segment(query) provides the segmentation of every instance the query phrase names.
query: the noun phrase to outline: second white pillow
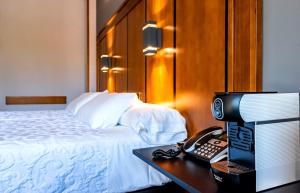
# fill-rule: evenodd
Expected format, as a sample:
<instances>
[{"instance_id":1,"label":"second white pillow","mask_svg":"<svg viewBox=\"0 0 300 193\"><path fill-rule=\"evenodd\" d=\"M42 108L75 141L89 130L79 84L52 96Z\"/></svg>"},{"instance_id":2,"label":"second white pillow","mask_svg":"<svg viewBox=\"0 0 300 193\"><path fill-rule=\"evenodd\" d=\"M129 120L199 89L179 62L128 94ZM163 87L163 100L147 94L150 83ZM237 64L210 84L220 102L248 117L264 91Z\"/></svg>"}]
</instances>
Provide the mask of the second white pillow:
<instances>
[{"instance_id":1,"label":"second white pillow","mask_svg":"<svg viewBox=\"0 0 300 193\"><path fill-rule=\"evenodd\" d=\"M79 109L82 107L91 100L97 96L103 94L108 95L108 92L106 91L102 92L89 92L81 94L80 96L76 98L67 105L66 110L70 112L72 115L76 115Z\"/></svg>"},{"instance_id":2,"label":"second white pillow","mask_svg":"<svg viewBox=\"0 0 300 193\"><path fill-rule=\"evenodd\" d=\"M138 101L136 94L132 93L122 93L118 94L116 93L114 94L104 95L100 95L96 97L82 107L78 112L76 116L78 119L89 124L90 127L94 129L99 128L104 128L111 127L117 125L118 121L124 112L132 105Z\"/></svg>"}]
</instances>

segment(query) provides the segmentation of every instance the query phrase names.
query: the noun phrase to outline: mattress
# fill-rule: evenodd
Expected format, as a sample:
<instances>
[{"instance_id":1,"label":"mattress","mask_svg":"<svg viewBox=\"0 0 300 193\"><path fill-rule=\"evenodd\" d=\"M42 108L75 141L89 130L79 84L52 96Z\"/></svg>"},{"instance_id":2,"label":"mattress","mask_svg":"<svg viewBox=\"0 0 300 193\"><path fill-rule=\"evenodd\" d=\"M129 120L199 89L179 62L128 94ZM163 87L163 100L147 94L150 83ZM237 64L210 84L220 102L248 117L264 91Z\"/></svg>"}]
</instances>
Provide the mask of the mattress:
<instances>
[{"instance_id":1,"label":"mattress","mask_svg":"<svg viewBox=\"0 0 300 193\"><path fill-rule=\"evenodd\" d=\"M170 180L156 171L133 155L131 150L150 146L144 142L131 128L121 126L105 129L91 129L86 124L76 120L70 116L59 116L55 118L51 117L40 119L8 119L0 121L0 192L6 193L10 192L55 193L72 193L127 192L155 185L160 185Z\"/></svg>"}]
</instances>

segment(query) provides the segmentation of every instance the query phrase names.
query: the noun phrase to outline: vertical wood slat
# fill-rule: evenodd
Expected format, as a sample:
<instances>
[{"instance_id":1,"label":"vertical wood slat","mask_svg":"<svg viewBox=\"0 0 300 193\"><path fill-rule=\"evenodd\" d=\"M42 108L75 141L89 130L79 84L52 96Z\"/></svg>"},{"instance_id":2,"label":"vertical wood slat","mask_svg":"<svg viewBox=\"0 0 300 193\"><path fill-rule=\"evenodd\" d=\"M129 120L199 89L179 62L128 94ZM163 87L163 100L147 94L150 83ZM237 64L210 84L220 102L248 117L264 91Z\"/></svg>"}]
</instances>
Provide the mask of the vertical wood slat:
<instances>
[{"instance_id":1,"label":"vertical wood slat","mask_svg":"<svg viewBox=\"0 0 300 193\"><path fill-rule=\"evenodd\" d=\"M98 56L97 54L98 59L97 70L98 74L98 78L97 78L99 82L98 83L99 87L98 91L103 91L107 89L107 85L108 73L102 72L101 69L103 66L102 62L101 64L100 56L104 54L107 54L106 41L106 36L101 40L99 41L98 48Z\"/></svg>"},{"instance_id":2,"label":"vertical wood slat","mask_svg":"<svg viewBox=\"0 0 300 193\"><path fill-rule=\"evenodd\" d=\"M127 70L128 66L127 65L127 17L124 17L116 26L115 31L114 52L113 59L114 67L113 71L115 75L115 91L118 92L127 92Z\"/></svg>"},{"instance_id":3,"label":"vertical wood slat","mask_svg":"<svg viewBox=\"0 0 300 193\"><path fill-rule=\"evenodd\" d=\"M190 134L214 125L218 125L223 126L223 123L214 119L211 114L211 101L215 92L220 92L225 91L225 23L226 5L224 0L190 0L184 1L180 0L176 0L176 47L178 51L176 54L176 108L183 114L187 121L187 127Z\"/></svg>"},{"instance_id":4,"label":"vertical wood slat","mask_svg":"<svg viewBox=\"0 0 300 193\"><path fill-rule=\"evenodd\" d=\"M142 0L135 8L130 11L127 17L128 21L128 78L128 92L133 92L140 93L141 100L145 101L146 97L145 94L146 90L145 79L145 57L142 51L143 49L143 39L142 28L144 24L145 18L145 0Z\"/></svg>"},{"instance_id":5,"label":"vertical wood slat","mask_svg":"<svg viewBox=\"0 0 300 193\"><path fill-rule=\"evenodd\" d=\"M163 47L159 49L156 55L147 57L147 87L146 85L147 93L147 103L165 104L174 107L174 57L176 50L174 49L175 45L174 38L174 33L175 29L174 22L174 0L147 0L147 20L151 20L156 21L159 28L162 28L163 32L163 40L162 45Z\"/></svg>"},{"instance_id":6,"label":"vertical wood slat","mask_svg":"<svg viewBox=\"0 0 300 193\"><path fill-rule=\"evenodd\" d=\"M107 52L105 54L111 57L113 57L115 52L114 48L115 40L115 25L108 30L108 31L106 35L106 50ZM115 74L114 74L112 69L110 69L107 73L106 71L107 79L107 90L111 92L115 92ZM113 62L112 65L115 65Z\"/></svg>"},{"instance_id":7,"label":"vertical wood slat","mask_svg":"<svg viewBox=\"0 0 300 193\"><path fill-rule=\"evenodd\" d=\"M232 92L237 91L262 91L262 0L228 0L228 81L228 91Z\"/></svg>"}]
</instances>

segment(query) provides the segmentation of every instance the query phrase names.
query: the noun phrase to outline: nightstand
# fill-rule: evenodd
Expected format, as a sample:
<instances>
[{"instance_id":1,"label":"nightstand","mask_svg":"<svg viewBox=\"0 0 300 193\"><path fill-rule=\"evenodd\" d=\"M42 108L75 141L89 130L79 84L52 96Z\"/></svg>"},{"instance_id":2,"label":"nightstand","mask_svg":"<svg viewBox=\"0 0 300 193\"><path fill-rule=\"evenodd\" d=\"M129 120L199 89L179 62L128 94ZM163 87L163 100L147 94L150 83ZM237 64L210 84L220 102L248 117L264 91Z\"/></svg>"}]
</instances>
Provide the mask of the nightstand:
<instances>
[{"instance_id":1,"label":"nightstand","mask_svg":"<svg viewBox=\"0 0 300 193\"><path fill-rule=\"evenodd\" d=\"M133 150L133 154L160 172L168 177L174 182L189 192L194 193L229 193L219 188L212 175L209 164L206 165L181 153L177 158L171 159L156 160L152 159L152 152L157 149L167 150L176 146L170 144L169 146L165 146L146 148L139 149ZM290 184L286 185L276 188L269 190L263 191L263 193L300 193L300 182Z\"/></svg>"}]
</instances>

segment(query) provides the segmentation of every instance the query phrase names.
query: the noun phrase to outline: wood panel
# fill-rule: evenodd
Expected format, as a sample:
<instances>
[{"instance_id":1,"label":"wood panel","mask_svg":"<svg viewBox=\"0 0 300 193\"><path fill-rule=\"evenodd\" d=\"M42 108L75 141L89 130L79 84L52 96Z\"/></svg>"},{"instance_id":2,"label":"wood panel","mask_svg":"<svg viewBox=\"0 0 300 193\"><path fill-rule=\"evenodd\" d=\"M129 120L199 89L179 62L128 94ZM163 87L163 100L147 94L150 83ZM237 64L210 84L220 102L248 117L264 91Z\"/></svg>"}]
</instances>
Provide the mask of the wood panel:
<instances>
[{"instance_id":1,"label":"wood panel","mask_svg":"<svg viewBox=\"0 0 300 193\"><path fill-rule=\"evenodd\" d=\"M147 102L150 103L162 104L166 104L170 106L174 106L174 56L175 52L174 45L174 28L175 30L174 21L174 0L147 0L147 20L153 20L157 22L158 27L162 28L163 32L163 46L156 55L147 57Z\"/></svg>"},{"instance_id":2,"label":"wood panel","mask_svg":"<svg viewBox=\"0 0 300 193\"><path fill-rule=\"evenodd\" d=\"M108 30L106 37L106 43L107 53L105 53L111 57L114 55L114 51L115 37L115 25ZM107 90L110 92L115 92L115 75L112 69L110 69L107 73Z\"/></svg>"},{"instance_id":3,"label":"wood panel","mask_svg":"<svg viewBox=\"0 0 300 193\"><path fill-rule=\"evenodd\" d=\"M142 52L143 48L143 43L142 28L144 24L145 20L145 0L142 0L128 15L128 92L136 92L140 93L141 99L145 101L145 57Z\"/></svg>"},{"instance_id":4,"label":"wood panel","mask_svg":"<svg viewBox=\"0 0 300 193\"><path fill-rule=\"evenodd\" d=\"M101 64L101 58L100 60L101 55L106 54L108 54L106 44L107 46L107 41L105 36L103 39L99 41L98 46L97 56L98 60L97 67L98 76L97 80L99 81L98 84L98 91L103 91L107 89L107 85L108 73L102 72L101 69L103 66L102 62Z\"/></svg>"},{"instance_id":5,"label":"wood panel","mask_svg":"<svg viewBox=\"0 0 300 193\"><path fill-rule=\"evenodd\" d=\"M101 40L97 38L96 43L96 90L97 92L100 91L100 73L101 57L100 59L101 54L101 50L100 46L101 44Z\"/></svg>"},{"instance_id":6,"label":"wood panel","mask_svg":"<svg viewBox=\"0 0 300 193\"><path fill-rule=\"evenodd\" d=\"M125 0L121 7L117 10L115 14L109 19L106 25L100 32L98 35L99 40L100 39L103 39L106 35L109 29L114 26L122 20L135 6L143 0Z\"/></svg>"},{"instance_id":7,"label":"wood panel","mask_svg":"<svg viewBox=\"0 0 300 193\"><path fill-rule=\"evenodd\" d=\"M115 31L114 52L113 59L114 67L113 71L115 74L115 91L118 92L127 92L127 17L124 17L121 21L121 22L116 25Z\"/></svg>"},{"instance_id":8,"label":"wood panel","mask_svg":"<svg viewBox=\"0 0 300 193\"><path fill-rule=\"evenodd\" d=\"M66 96L6 96L6 105L23 105L40 104L66 104L67 98Z\"/></svg>"},{"instance_id":9,"label":"wood panel","mask_svg":"<svg viewBox=\"0 0 300 193\"><path fill-rule=\"evenodd\" d=\"M225 91L225 19L226 5L224 0L187 0L189 1L176 0L176 49L178 49L176 56L176 108L183 114L187 121L187 126L190 135L199 130L202 130L210 126L217 125L223 126L223 123L217 121L212 117L210 105L215 91Z\"/></svg>"},{"instance_id":10,"label":"wood panel","mask_svg":"<svg viewBox=\"0 0 300 193\"><path fill-rule=\"evenodd\" d=\"M228 3L228 91L262 91L262 0L229 0Z\"/></svg>"}]
</instances>

